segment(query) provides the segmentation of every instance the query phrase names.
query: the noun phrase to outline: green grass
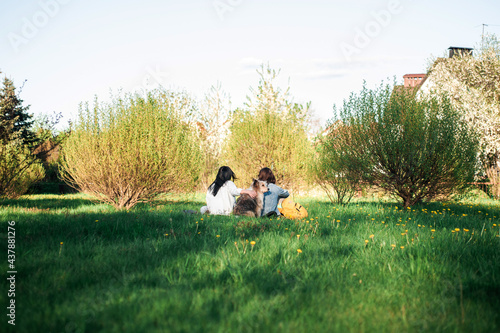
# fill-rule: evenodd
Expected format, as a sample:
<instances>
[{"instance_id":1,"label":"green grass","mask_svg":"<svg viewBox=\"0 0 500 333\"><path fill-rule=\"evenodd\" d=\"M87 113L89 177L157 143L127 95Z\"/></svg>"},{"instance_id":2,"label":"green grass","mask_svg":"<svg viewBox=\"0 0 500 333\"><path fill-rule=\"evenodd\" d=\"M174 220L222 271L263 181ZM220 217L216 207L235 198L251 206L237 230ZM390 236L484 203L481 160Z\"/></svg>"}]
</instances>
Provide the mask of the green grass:
<instances>
[{"instance_id":1,"label":"green grass","mask_svg":"<svg viewBox=\"0 0 500 333\"><path fill-rule=\"evenodd\" d=\"M203 203L203 196L168 198L150 205L143 204L128 212L118 212L105 205L93 204L82 194L65 195L35 195L0 202L1 240L4 256L0 266L2 272L7 272L7 221L16 221L16 327L9 326L5 314L0 327L2 332L334 332L500 332L500 203L486 199L465 201L460 203L429 203L407 210L389 200L361 200L345 206L338 206L319 199L297 199L309 210L309 219L299 221L192 215L183 214L184 209L198 209ZM4 279L0 300L6 309L8 287Z\"/></svg>"}]
</instances>

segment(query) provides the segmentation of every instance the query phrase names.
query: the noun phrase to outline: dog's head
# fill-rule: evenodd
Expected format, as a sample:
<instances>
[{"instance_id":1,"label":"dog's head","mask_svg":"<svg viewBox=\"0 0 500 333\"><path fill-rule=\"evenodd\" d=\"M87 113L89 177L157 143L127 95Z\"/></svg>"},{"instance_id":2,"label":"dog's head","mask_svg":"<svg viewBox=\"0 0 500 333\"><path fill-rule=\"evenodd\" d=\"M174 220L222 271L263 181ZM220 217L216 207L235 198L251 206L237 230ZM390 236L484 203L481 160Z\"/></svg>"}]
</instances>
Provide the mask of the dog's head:
<instances>
[{"instance_id":1,"label":"dog's head","mask_svg":"<svg viewBox=\"0 0 500 333\"><path fill-rule=\"evenodd\" d=\"M255 179L253 179L252 188L258 193L264 193L270 190L268 188L266 182Z\"/></svg>"}]
</instances>

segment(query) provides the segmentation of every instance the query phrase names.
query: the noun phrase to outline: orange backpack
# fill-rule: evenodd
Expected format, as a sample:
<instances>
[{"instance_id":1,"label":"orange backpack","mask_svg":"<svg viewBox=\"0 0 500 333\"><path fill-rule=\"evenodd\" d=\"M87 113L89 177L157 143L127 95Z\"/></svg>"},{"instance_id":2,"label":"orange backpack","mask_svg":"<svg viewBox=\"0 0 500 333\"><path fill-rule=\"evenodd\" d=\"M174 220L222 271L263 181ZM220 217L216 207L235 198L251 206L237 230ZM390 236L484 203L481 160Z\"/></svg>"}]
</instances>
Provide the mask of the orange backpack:
<instances>
[{"instance_id":1,"label":"orange backpack","mask_svg":"<svg viewBox=\"0 0 500 333\"><path fill-rule=\"evenodd\" d=\"M306 218L308 215L307 210L302 206L298 203L293 202L290 198L286 198L281 204L281 208L278 208L279 212L286 218L291 219L295 219Z\"/></svg>"}]
</instances>

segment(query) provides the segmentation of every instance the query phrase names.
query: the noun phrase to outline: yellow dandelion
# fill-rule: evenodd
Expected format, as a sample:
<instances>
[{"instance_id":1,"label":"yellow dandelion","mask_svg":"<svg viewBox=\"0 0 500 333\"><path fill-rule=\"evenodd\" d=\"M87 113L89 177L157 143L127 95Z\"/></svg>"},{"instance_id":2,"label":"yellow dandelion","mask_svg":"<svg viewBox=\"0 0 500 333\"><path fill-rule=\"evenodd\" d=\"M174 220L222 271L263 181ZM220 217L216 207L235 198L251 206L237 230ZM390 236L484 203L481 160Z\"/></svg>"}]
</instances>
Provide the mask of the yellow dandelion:
<instances>
[{"instance_id":1,"label":"yellow dandelion","mask_svg":"<svg viewBox=\"0 0 500 333\"><path fill-rule=\"evenodd\" d=\"M435 232L435 229L431 229L431 232Z\"/></svg>"},{"instance_id":2,"label":"yellow dandelion","mask_svg":"<svg viewBox=\"0 0 500 333\"><path fill-rule=\"evenodd\" d=\"M395 244L391 244L391 247L394 248L397 246Z\"/></svg>"},{"instance_id":3,"label":"yellow dandelion","mask_svg":"<svg viewBox=\"0 0 500 333\"><path fill-rule=\"evenodd\" d=\"M297 234L297 239L301 238L300 237L300 234Z\"/></svg>"},{"instance_id":4,"label":"yellow dandelion","mask_svg":"<svg viewBox=\"0 0 500 333\"><path fill-rule=\"evenodd\" d=\"M168 233L165 233L165 236L168 236Z\"/></svg>"},{"instance_id":5,"label":"yellow dandelion","mask_svg":"<svg viewBox=\"0 0 500 333\"><path fill-rule=\"evenodd\" d=\"M469 232L469 229L463 229L464 232Z\"/></svg>"},{"instance_id":6,"label":"yellow dandelion","mask_svg":"<svg viewBox=\"0 0 500 333\"><path fill-rule=\"evenodd\" d=\"M302 250L301 249L297 249L298 254L302 253Z\"/></svg>"},{"instance_id":7,"label":"yellow dandelion","mask_svg":"<svg viewBox=\"0 0 500 333\"><path fill-rule=\"evenodd\" d=\"M256 243L255 241L251 241L250 243L253 247Z\"/></svg>"},{"instance_id":8,"label":"yellow dandelion","mask_svg":"<svg viewBox=\"0 0 500 333\"><path fill-rule=\"evenodd\" d=\"M98 220L95 220L95 222L98 222Z\"/></svg>"},{"instance_id":9,"label":"yellow dandelion","mask_svg":"<svg viewBox=\"0 0 500 333\"><path fill-rule=\"evenodd\" d=\"M365 244L366 244L370 241L367 240L365 240Z\"/></svg>"},{"instance_id":10,"label":"yellow dandelion","mask_svg":"<svg viewBox=\"0 0 500 333\"><path fill-rule=\"evenodd\" d=\"M217 238L221 237L219 236L221 235L216 235Z\"/></svg>"},{"instance_id":11,"label":"yellow dandelion","mask_svg":"<svg viewBox=\"0 0 500 333\"><path fill-rule=\"evenodd\" d=\"M374 237L374 234L373 234L368 237L371 239L375 238Z\"/></svg>"},{"instance_id":12,"label":"yellow dandelion","mask_svg":"<svg viewBox=\"0 0 500 333\"><path fill-rule=\"evenodd\" d=\"M404 246L400 246L401 249L404 249Z\"/></svg>"},{"instance_id":13,"label":"yellow dandelion","mask_svg":"<svg viewBox=\"0 0 500 333\"><path fill-rule=\"evenodd\" d=\"M199 219L202 221L203 221L203 218Z\"/></svg>"},{"instance_id":14,"label":"yellow dandelion","mask_svg":"<svg viewBox=\"0 0 500 333\"><path fill-rule=\"evenodd\" d=\"M60 242L60 245L63 245L63 242Z\"/></svg>"},{"instance_id":15,"label":"yellow dandelion","mask_svg":"<svg viewBox=\"0 0 500 333\"><path fill-rule=\"evenodd\" d=\"M401 233L402 236L405 236L407 234L405 233Z\"/></svg>"},{"instance_id":16,"label":"yellow dandelion","mask_svg":"<svg viewBox=\"0 0 500 333\"><path fill-rule=\"evenodd\" d=\"M459 232L460 230L460 228L455 228L455 231Z\"/></svg>"}]
</instances>

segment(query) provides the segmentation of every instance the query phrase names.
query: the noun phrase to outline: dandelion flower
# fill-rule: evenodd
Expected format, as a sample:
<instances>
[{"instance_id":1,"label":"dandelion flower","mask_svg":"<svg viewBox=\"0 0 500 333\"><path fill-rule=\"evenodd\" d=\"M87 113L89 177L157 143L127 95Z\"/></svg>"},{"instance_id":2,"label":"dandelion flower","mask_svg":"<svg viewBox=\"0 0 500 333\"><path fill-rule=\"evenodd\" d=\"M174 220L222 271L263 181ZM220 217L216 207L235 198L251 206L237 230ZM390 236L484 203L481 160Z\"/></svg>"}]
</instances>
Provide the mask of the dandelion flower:
<instances>
[{"instance_id":1,"label":"dandelion flower","mask_svg":"<svg viewBox=\"0 0 500 333\"><path fill-rule=\"evenodd\" d=\"M370 241L367 240L365 240L365 244L366 244Z\"/></svg>"},{"instance_id":2,"label":"dandelion flower","mask_svg":"<svg viewBox=\"0 0 500 333\"><path fill-rule=\"evenodd\" d=\"M298 254L302 253L302 250L301 249L297 249Z\"/></svg>"},{"instance_id":3,"label":"dandelion flower","mask_svg":"<svg viewBox=\"0 0 500 333\"><path fill-rule=\"evenodd\" d=\"M60 242L60 245L63 245L63 242Z\"/></svg>"},{"instance_id":4,"label":"dandelion flower","mask_svg":"<svg viewBox=\"0 0 500 333\"><path fill-rule=\"evenodd\" d=\"M250 243L253 247L256 243L255 241L251 241Z\"/></svg>"},{"instance_id":5,"label":"dandelion flower","mask_svg":"<svg viewBox=\"0 0 500 333\"><path fill-rule=\"evenodd\" d=\"M458 231L456 232L460 231L460 228L455 228L455 231Z\"/></svg>"},{"instance_id":6,"label":"dandelion flower","mask_svg":"<svg viewBox=\"0 0 500 333\"><path fill-rule=\"evenodd\" d=\"M373 234L368 237L371 239L375 238L374 237L374 234Z\"/></svg>"},{"instance_id":7,"label":"dandelion flower","mask_svg":"<svg viewBox=\"0 0 500 333\"><path fill-rule=\"evenodd\" d=\"M219 236L221 235L216 235L217 238L221 237Z\"/></svg>"},{"instance_id":8,"label":"dandelion flower","mask_svg":"<svg viewBox=\"0 0 500 333\"><path fill-rule=\"evenodd\" d=\"M435 229L431 229L431 232L435 232Z\"/></svg>"},{"instance_id":9,"label":"dandelion flower","mask_svg":"<svg viewBox=\"0 0 500 333\"><path fill-rule=\"evenodd\" d=\"M404 246L400 246L401 249L404 249Z\"/></svg>"},{"instance_id":10,"label":"dandelion flower","mask_svg":"<svg viewBox=\"0 0 500 333\"><path fill-rule=\"evenodd\" d=\"M297 239L301 238L300 237L300 234L297 234Z\"/></svg>"},{"instance_id":11,"label":"dandelion flower","mask_svg":"<svg viewBox=\"0 0 500 333\"><path fill-rule=\"evenodd\" d=\"M391 244L391 247L394 248L397 246L395 244Z\"/></svg>"}]
</instances>

